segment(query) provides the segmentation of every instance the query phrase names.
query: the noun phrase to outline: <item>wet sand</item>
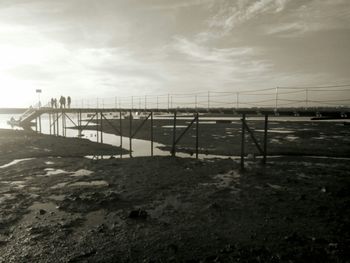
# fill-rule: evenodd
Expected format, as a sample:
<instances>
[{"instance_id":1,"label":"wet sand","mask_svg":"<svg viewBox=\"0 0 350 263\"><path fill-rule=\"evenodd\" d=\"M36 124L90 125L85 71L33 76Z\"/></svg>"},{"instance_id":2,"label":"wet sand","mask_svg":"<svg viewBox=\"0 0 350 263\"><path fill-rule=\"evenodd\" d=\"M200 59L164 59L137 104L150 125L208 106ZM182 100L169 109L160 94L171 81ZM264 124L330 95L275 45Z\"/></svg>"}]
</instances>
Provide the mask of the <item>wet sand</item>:
<instances>
[{"instance_id":1,"label":"wet sand","mask_svg":"<svg viewBox=\"0 0 350 263\"><path fill-rule=\"evenodd\" d=\"M23 133L12 131L0 131L0 159L4 165L14 159L36 157L0 169L0 262L348 262L350 258L348 249L350 237L349 227L350 199L348 192L350 184L350 167L349 161L291 157L269 159L266 167L254 162L248 162L247 170L243 173L239 169L239 164L230 159L195 160L166 157L96 160L91 160L81 157L97 150L96 145L85 140L59 138L30 134L24 139ZM32 147L45 148L51 145L51 152L33 151ZM12 149L21 150L20 158ZM67 151L76 155L61 155ZM105 146L101 146L100 151L106 150ZM77 149L80 144L86 145Z\"/></svg>"},{"instance_id":2,"label":"wet sand","mask_svg":"<svg viewBox=\"0 0 350 263\"><path fill-rule=\"evenodd\" d=\"M39 134L29 131L5 129L0 129L0 166L12 160L17 159L52 156L53 157L82 157L86 155L120 155L120 148L114 146L92 142L88 139L68 138L60 136L52 136ZM123 150L123 154L129 153L127 150Z\"/></svg>"}]
</instances>

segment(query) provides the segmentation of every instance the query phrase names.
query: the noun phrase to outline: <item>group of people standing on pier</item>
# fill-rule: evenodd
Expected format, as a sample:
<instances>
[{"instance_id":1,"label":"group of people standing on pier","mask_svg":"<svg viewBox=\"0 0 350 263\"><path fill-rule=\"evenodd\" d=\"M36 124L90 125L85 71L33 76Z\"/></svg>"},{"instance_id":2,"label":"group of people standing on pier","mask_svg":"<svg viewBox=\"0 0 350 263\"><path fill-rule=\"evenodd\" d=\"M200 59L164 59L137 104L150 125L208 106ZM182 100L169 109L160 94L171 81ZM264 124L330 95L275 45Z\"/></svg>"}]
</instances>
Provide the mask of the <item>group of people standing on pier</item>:
<instances>
[{"instance_id":1,"label":"group of people standing on pier","mask_svg":"<svg viewBox=\"0 0 350 263\"><path fill-rule=\"evenodd\" d=\"M60 108L66 108L66 104L67 104L67 108L70 108L71 106L71 98L69 95L67 98L63 96L61 96L59 100ZM51 98L51 106L52 108L56 108L58 107L57 100L56 98Z\"/></svg>"}]
</instances>

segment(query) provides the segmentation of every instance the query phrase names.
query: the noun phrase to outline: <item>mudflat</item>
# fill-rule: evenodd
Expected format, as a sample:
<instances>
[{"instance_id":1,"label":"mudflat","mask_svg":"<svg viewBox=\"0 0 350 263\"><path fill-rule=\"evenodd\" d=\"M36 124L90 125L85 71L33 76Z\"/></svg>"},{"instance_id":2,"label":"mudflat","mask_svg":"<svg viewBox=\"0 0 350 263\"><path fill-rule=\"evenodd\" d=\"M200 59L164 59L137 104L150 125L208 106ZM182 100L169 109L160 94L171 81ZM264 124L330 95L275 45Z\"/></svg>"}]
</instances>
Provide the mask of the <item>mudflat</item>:
<instances>
[{"instance_id":1,"label":"mudflat","mask_svg":"<svg viewBox=\"0 0 350 263\"><path fill-rule=\"evenodd\" d=\"M348 158L333 158L287 157L269 158L266 167L252 160L247 162L247 169L243 172L239 170L239 164L230 158L197 160L188 158L156 157L144 157L120 159L91 160L83 157L94 153L104 154L120 150L111 146L97 145L86 140L55 137L24 132L5 130L0 133L0 262L349 262L350 234L349 230L350 198L348 191L350 187L350 164ZM21 158L32 158L10 165L10 161Z\"/></svg>"},{"instance_id":2,"label":"mudflat","mask_svg":"<svg viewBox=\"0 0 350 263\"><path fill-rule=\"evenodd\" d=\"M281 120L271 120L268 124L267 149L269 155L308 155L345 157L350 156L350 125L346 125L342 122L302 121L293 120L284 122L282 117ZM242 125L240 120L224 122L212 120L206 121L204 116L199 123L199 152L203 154L226 155L224 156L240 155L241 145L241 127ZM161 149L170 151L172 146L173 138L173 120L155 119L153 122L154 141L164 145ZM179 152L194 153L196 137L195 124L188 131L181 139L177 145L176 150ZM103 129L104 132L119 135L120 123L118 119L113 119L106 121L99 121L96 126L92 126L86 127L86 129L99 130ZM264 120L249 120L248 118L247 123L259 143L262 147L264 140ZM150 123L149 119L135 135L135 138L139 139L150 140ZM259 155L259 152L248 132L246 130L246 142L245 146L247 154ZM191 120L177 119L176 138L180 135L190 123ZM129 126L129 120L123 118L122 123L122 134L127 137L130 133ZM132 132L135 132L138 126L142 124L143 120L137 119L133 119Z\"/></svg>"}]
</instances>

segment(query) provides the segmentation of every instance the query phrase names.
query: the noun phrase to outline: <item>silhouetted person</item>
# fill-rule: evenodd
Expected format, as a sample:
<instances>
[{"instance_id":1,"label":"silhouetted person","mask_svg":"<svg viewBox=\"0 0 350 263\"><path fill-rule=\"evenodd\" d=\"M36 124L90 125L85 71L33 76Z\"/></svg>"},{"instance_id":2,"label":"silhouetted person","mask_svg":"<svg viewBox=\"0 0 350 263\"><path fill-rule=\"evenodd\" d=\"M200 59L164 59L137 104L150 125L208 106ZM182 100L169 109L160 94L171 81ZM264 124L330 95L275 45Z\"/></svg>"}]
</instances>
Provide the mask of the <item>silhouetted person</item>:
<instances>
[{"instance_id":1,"label":"silhouetted person","mask_svg":"<svg viewBox=\"0 0 350 263\"><path fill-rule=\"evenodd\" d=\"M60 108L65 108L65 97L61 96L59 102L60 104Z\"/></svg>"},{"instance_id":2,"label":"silhouetted person","mask_svg":"<svg viewBox=\"0 0 350 263\"><path fill-rule=\"evenodd\" d=\"M54 106L57 110L57 98L54 98Z\"/></svg>"},{"instance_id":3,"label":"silhouetted person","mask_svg":"<svg viewBox=\"0 0 350 263\"><path fill-rule=\"evenodd\" d=\"M67 105L69 109L71 105L71 98L69 95L67 98Z\"/></svg>"},{"instance_id":4,"label":"silhouetted person","mask_svg":"<svg viewBox=\"0 0 350 263\"><path fill-rule=\"evenodd\" d=\"M54 98L51 98L51 108L54 108Z\"/></svg>"}]
</instances>

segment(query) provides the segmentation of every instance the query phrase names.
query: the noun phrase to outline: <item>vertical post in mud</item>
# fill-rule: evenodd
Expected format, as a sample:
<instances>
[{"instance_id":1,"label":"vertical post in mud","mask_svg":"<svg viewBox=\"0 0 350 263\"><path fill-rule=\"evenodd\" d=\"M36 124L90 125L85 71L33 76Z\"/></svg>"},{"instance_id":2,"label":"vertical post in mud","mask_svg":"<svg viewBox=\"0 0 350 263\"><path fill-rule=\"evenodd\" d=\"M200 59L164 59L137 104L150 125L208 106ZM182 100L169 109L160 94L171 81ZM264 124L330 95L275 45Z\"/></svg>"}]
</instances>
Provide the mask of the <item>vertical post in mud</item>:
<instances>
[{"instance_id":1,"label":"vertical post in mud","mask_svg":"<svg viewBox=\"0 0 350 263\"><path fill-rule=\"evenodd\" d=\"M197 111L196 116L196 159L198 159L199 151L198 146L199 148L199 115Z\"/></svg>"},{"instance_id":2,"label":"vertical post in mud","mask_svg":"<svg viewBox=\"0 0 350 263\"><path fill-rule=\"evenodd\" d=\"M132 110L130 110L129 123L129 145L130 157L132 157Z\"/></svg>"},{"instance_id":3,"label":"vertical post in mud","mask_svg":"<svg viewBox=\"0 0 350 263\"><path fill-rule=\"evenodd\" d=\"M81 138L82 137L81 132L82 134L81 127L82 122L81 119L81 110L79 110L77 118L78 118L78 137Z\"/></svg>"},{"instance_id":4,"label":"vertical post in mud","mask_svg":"<svg viewBox=\"0 0 350 263\"><path fill-rule=\"evenodd\" d=\"M241 140L241 170L244 170L244 164L245 148L245 124L246 118L245 113L243 113L241 121L242 121L242 126L241 131L242 135Z\"/></svg>"},{"instance_id":5,"label":"vertical post in mud","mask_svg":"<svg viewBox=\"0 0 350 263\"><path fill-rule=\"evenodd\" d=\"M51 120L51 112L48 113L49 117L49 134L52 135L52 131Z\"/></svg>"},{"instance_id":6,"label":"vertical post in mud","mask_svg":"<svg viewBox=\"0 0 350 263\"><path fill-rule=\"evenodd\" d=\"M54 111L53 116L53 133L56 137L57 134L56 133L56 114Z\"/></svg>"},{"instance_id":7,"label":"vertical post in mud","mask_svg":"<svg viewBox=\"0 0 350 263\"><path fill-rule=\"evenodd\" d=\"M99 120L98 116L98 112L96 112L96 130L97 144L99 141L99 135L98 124Z\"/></svg>"},{"instance_id":8,"label":"vertical post in mud","mask_svg":"<svg viewBox=\"0 0 350 263\"><path fill-rule=\"evenodd\" d=\"M38 119L36 116L35 121L35 130L37 134L38 131Z\"/></svg>"},{"instance_id":9,"label":"vertical post in mud","mask_svg":"<svg viewBox=\"0 0 350 263\"><path fill-rule=\"evenodd\" d=\"M176 153L175 147L176 137L176 121L177 113L178 112L174 111L173 129L173 141L172 148L171 152L173 157L175 157Z\"/></svg>"},{"instance_id":10,"label":"vertical post in mud","mask_svg":"<svg viewBox=\"0 0 350 263\"><path fill-rule=\"evenodd\" d=\"M65 129L64 122L64 112L62 108L62 113L61 117L62 119L62 136L64 136L64 127Z\"/></svg>"},{"instance_id":11,"label":"vertical post in mud","mask_svg":"<svg viewBox=\"0 0 350 263\"><path fill-rule=\"evenodd\" d=\"M66 128L67 124L66 119L66 114L65 112L63 118L64 116L64 136L66 136Z\"/></svg>"},{"instance_id":12,"label":"vertical post in mud","mask_svg":"<svg viewBox=\"0 0 350 263\"><path fill-rule=\"evenodd\" d=\"M210 91L208 91L208 113L210 110Z\"/></svg>"},{"instance_id":13,"label":"vertical post in mud","mask_svg":"<svg viewBox=\"0 0 350 263\"><path fill-rule=\"evenodd\" d=\"M153 139L154 141L153 134L153 113L151 110L151 123L150 121L151 129L151 155L153 158Z\"/></svg>"},{"instance_id":14,"label":"vertical post in mud","mask_svg":"<svg viewBox=\"0 0 350 263\"><path fill-rule=\"evenodd\" d=\"M77 113L77 126L78 134L78 138L80 138L79 134L80 136L80 123L79 110Z\"/></svg>"},{"instance_id":15,"label":"vertical post in mud","mask_svg":"<svg viewBox=\"0 0 350 263\"><path fill-rule=\"evenodd\" d=\"M268 114L265 115L264 131L264 149L263 164L266 164L267 154L267 141L268 125Z\"/></svg>"},{"instance_id":16,"label":"vertical post in mud","mask_svg":"<svg viewBox=\"0 0 350 263\"><path fill-rule=\"evenodd\" d=\"M38 119L39 117L39 133L42 133L41 118L41 115L39 115Z\"/></svg>"},{"instance_id":17,"label":"vertical post in mud","mask_svg":"<svg viewBox=\"0 0 350 263\"><path fill-rule=\"evenodd\" d=\"M101 110L100 115L100 138L102 144L103 142L103 114Z\"/></svg>"},{"instance_id":18,"label":"vertical post in mud","mask_svg":"<svg viewBox=\"0 0 350 263\"><path fill-rule=\"evenodd\" d=\"M123 140L122 125L122 111L120 111L120 158L122 158L122 154Z\"/></svg>"},{"instance_id":19,"label":"vertical post in mud","mask_svg":"<svg viewBox=\"0 0 350 263\"><path fill-rule=\"evenodd\" d=\"M169 98L170 96L168 93L167 100L167 106L168 112L170 107L169 105L171 104L169 104L170 102Z\"/></svg>"},{"instance_id":20,"label":"vertical post in mud","mask_svg":"<svg viewBox=\"0 0 350 263\"><path fill-rule=\"evenodd\" d=\"M57 111L57 136L59 136L59 114Z\"/></svg>"}]
</instances>

